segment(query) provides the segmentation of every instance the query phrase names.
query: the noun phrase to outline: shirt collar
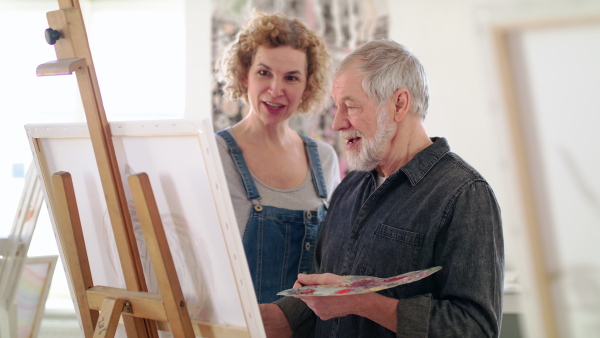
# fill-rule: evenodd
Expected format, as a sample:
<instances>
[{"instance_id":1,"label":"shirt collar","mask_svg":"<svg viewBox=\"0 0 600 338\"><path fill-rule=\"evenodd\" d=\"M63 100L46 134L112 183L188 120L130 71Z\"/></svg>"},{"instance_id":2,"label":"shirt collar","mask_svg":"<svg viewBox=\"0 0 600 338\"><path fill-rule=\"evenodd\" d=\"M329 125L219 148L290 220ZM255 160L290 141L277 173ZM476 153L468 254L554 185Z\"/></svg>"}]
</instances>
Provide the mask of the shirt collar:
<instances>
[{"instance_id":1,"label":"shirt collar","mask_svg":"<svg viewBox=\"0 0 600 338\"><path fill-rule=\"evenodd\" d=\"M398 175L400 171L405 174L413 186L419 183L419 182L435 164L435 163L451 150L446 139L442 137L433 137L431 139L433 143L415 155L413 159L393 174L392 174L390 178Z\"/></svg>"}]
</instances>

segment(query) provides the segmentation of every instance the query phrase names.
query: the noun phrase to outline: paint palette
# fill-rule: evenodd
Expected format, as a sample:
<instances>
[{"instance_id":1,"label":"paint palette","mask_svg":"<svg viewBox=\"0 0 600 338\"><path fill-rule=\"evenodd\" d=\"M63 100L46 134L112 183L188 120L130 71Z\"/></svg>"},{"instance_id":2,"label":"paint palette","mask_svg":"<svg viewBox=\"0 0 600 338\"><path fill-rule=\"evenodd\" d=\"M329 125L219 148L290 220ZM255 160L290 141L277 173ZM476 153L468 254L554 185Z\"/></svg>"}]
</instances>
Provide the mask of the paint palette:
<instances>
[{"instance_id":1,"label":"paint palette","mask_svg":"<svg viewBox=\"0 0 600 338\"><path fill-rule=\"evenodd\" d=\"M347 276L346 280L338 284L326 285L312 285L280 291L277 295L284 296L335 296L359 294L378 291L395 287L399 285L411 283L424 278L440 270L442 266L436 266L428 269L410 272L396 276L385 278L380 278L368 276Z\"/></svg>"}]
</instances>

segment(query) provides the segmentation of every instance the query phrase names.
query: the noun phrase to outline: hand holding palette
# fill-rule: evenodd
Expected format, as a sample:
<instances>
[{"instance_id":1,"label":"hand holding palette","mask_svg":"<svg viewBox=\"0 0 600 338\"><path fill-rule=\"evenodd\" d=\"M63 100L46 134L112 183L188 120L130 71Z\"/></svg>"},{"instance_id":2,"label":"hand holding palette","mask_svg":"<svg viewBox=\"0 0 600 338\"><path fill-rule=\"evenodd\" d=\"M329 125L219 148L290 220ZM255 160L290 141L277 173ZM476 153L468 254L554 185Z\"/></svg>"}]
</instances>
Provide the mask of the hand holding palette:
<instances>
[{"instance_id":1,"label":"hand holding palette","mask_svg":"<svg viewBox=\"0 0 600 338\"><path fill-rule=\"evenodd\" d=\"M380 278L368 276L347 276L345 281L338 284L326 285L311 285L298 288L294 288L281 291L276 295L285 296L334 296L359 294L378 291L417 281L426 277L440 270L442 266L436 266L428 269L410 272L396 276L385 278Z\"/></svg>"}]
</instances>

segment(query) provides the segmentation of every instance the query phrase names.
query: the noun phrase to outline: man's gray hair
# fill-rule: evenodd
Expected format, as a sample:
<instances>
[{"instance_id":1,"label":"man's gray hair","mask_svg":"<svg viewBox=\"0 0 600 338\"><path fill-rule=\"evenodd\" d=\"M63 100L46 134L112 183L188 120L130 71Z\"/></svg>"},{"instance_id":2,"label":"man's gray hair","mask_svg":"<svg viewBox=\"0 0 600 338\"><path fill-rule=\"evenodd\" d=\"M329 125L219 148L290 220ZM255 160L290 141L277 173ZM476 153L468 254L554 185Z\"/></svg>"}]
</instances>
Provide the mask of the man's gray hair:
<instances>
[{"instance_id":1,"label":"man's gray hair","mask_svg":"<svg viewBox=\"0 0 600 338\"><path fill-rule=\"evenodd\" d=\"M366 75L361 85L369 97L379 106L390 98L395 91L403 88L409 90L411 97L411 113L424 118L427 114L429 101L429 91L427 77L423 67L416 57L404 46L386 39L367 42L355 50L340 63L335 72L336 77L350 68L356 68L360 74Z\"/></svg>"}]
</instances>

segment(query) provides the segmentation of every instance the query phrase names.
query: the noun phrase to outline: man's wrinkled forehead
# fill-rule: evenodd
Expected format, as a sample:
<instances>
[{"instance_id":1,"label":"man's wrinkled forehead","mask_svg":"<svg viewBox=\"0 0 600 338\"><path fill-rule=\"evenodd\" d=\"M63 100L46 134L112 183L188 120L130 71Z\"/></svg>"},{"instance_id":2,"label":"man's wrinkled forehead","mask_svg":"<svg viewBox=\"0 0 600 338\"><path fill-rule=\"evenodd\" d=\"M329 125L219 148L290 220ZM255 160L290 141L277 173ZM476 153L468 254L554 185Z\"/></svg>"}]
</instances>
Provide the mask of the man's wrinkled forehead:
<instances>
[{"instance_id":1,"label":"man's wrinkled forehead","mask_svg":"<svg viewBox=\"0 0 600 338\"><path fill-rule=\"evenodd\" d=\"M364 91L363 82L365 75L359 74L357 69L351 68L337 74L334 78L332 85L331 95L334 100L349 99L348 92L352 92L356 94L356 90Z\"/></svg>"}]
</instances>

